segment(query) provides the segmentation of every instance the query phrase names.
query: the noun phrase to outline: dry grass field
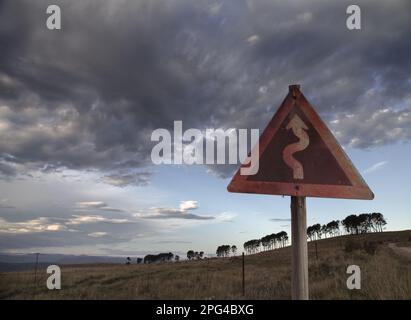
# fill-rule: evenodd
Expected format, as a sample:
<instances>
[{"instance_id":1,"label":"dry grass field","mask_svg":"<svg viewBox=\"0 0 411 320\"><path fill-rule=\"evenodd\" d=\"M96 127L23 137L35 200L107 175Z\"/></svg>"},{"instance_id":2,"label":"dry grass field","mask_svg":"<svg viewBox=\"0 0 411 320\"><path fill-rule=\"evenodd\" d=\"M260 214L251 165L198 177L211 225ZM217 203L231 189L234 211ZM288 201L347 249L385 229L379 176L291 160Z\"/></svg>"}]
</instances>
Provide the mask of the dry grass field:
<instances>
[{"instance_id":1,"label":"dry grass field","mask_svg":"<svg viewBox=\"0 0 411 320\"><path fill-rule=\"evenodd\" d=\"M242 297L241 257L226 258L147 265L102 265L62 266L62 289L50 291L45 286L47 275L45 270L39 270L38 284L34 284L34 272L13 272L0 274L0 299L244 299L290 299L290 247L265 252L245 257L246 296ZM309 275L311 299L411 299L411 257L405 249L411 247L411 231L391 232L353 236L345 236L317 241L318 259L317 259L314 241L309 243ZM348 290L346 286L346 267L352 264L360 265L362 280L362 290Z\"/></svg>"}]
</instances>

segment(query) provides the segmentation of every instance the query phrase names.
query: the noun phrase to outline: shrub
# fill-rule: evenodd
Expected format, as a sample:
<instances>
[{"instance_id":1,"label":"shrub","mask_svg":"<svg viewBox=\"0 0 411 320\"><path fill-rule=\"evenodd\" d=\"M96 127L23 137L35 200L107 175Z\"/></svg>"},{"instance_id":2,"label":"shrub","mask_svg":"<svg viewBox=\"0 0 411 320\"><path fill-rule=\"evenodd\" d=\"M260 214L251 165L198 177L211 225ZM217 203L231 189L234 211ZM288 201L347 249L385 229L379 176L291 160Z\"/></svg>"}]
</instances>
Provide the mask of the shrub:
<instances>
[{"instance_id":1,"label":"shrub","mask_svg":"<svg viewBox=\"0 0 411 320\"><path fill-rule=\"evenodd\" d=\"M325 262L321 262L319 266L319 270L322 275L330 275L331 273L332 268L331 267L328 263Z\"/></svg>"},{"instance_id":2,"label":"shrub","mask_svg":"<svg viewBox=\"0 0 411 320\"><path fill-rule=\"evenodd\" d=\"M350 253L356 250L358 250L362 249L361 243L356 241L350 240L349 240L345 242L344 247L344 251L348 253Z\"/></svg>"},{"instance_id":3,"label":"shrub","mask_svg":"<svg viewBox=\"0 0 411 320\"><path fill-rule=\"evenodd\" d=\"M373 241L369 241L371 242L365 242L364 245L364 249L367 253L371 255L375 255L376 252L378 247L378 243Z\"/></svg>"}]
</instances>

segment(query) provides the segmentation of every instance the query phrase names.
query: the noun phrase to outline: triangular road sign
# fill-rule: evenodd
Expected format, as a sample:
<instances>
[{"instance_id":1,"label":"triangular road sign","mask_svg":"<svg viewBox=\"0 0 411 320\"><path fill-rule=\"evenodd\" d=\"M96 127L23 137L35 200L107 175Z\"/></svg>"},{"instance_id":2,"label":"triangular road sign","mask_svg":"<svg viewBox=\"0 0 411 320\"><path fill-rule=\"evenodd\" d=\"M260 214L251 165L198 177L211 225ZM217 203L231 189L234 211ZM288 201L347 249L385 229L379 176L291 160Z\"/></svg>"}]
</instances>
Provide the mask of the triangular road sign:
<instances>
[{"instance_id":1,"label":"triangular road sign","mask_svg":"<svg viewBox=\"0 0 411 320\"><path fill-rule=\"evenodd\" d=\"M262 134L259 141L259 171L254 175L242 175L239 169L228 186L228 191L232 192L249 193L336 198L374 199L373 193L360 175L331 132L300 91L298 85L289 86L289 93L276 113Z\"/></svg>"}]
</instances>

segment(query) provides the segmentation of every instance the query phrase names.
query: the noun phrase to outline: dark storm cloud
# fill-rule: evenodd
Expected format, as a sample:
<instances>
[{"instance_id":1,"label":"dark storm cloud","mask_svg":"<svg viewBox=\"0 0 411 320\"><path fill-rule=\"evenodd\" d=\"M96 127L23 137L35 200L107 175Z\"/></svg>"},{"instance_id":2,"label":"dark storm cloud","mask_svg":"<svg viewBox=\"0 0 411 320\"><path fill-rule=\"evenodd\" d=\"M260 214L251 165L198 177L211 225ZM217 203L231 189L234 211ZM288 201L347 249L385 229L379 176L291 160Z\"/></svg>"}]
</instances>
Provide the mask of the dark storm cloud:
<instances>
[{"instance_id":1,"label":"dark storm cloud","mask_svg":"<svg viewBox=\"0 0 411 320\"><path fill-rule=\"evenodd\" d=\"M47 1L7 0L0 2L0 145L0 154L8 154L13 157L0 160L0 174L7 177L34 169L55 170L64 168L101 170L108 182L118 186L147 184L151 173L131 174L123 173L129 168L141 168L150 165L151 131L156 128L171 128L174 120L183 120L184 127L263 128L286 93L289 83L300 83L304 93L327 121L332 121L341 142L354 147L365 148L410 139L411 61L408 57L411 47L409 36L411 30L410 7L408 0L380 1L357 1L362 10L363 30L349 32L345 26L347 1L276 1L268 0L186 1L180 0L120 1L97 0L75 1L53 1L62 7L62 31L48 31L45 26ZM367 114L374 114L386 109L384 116L377 116L374 123L363 123ZM216 167L217 174L224 177L230 169Z\"/></svg>"}]
</instances>

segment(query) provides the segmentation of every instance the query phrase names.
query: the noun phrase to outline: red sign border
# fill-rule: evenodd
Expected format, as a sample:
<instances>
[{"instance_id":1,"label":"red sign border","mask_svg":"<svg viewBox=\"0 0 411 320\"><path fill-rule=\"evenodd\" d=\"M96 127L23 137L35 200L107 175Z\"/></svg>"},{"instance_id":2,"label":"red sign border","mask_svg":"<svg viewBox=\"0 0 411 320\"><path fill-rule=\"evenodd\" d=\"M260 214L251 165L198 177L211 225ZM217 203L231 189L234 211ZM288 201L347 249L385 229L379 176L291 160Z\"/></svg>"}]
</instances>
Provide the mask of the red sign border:
<instances>
[{"instance_id":1,"label":"red sign border","mask_svg":"<svg viewBox=\"0 0 411 320\"><path fill-rule=\"evenodd\" d=\"M241 167L247 167L247 165L241 165L226 189L230 192L279 195L302 196L331 198L362 199L371 200L374 198L374 194L359 173L334 136L311 105L300 91L298 86L290 86L290 91L262 134L259 141L259 156L261 157L267 147L286 117L294 106L300 109L311 123L322 139L352 184L351 186L315 184L306 184L275 182L253 181L247 180L248 176L240 174Z\"/></svg>"}]
</instances>

